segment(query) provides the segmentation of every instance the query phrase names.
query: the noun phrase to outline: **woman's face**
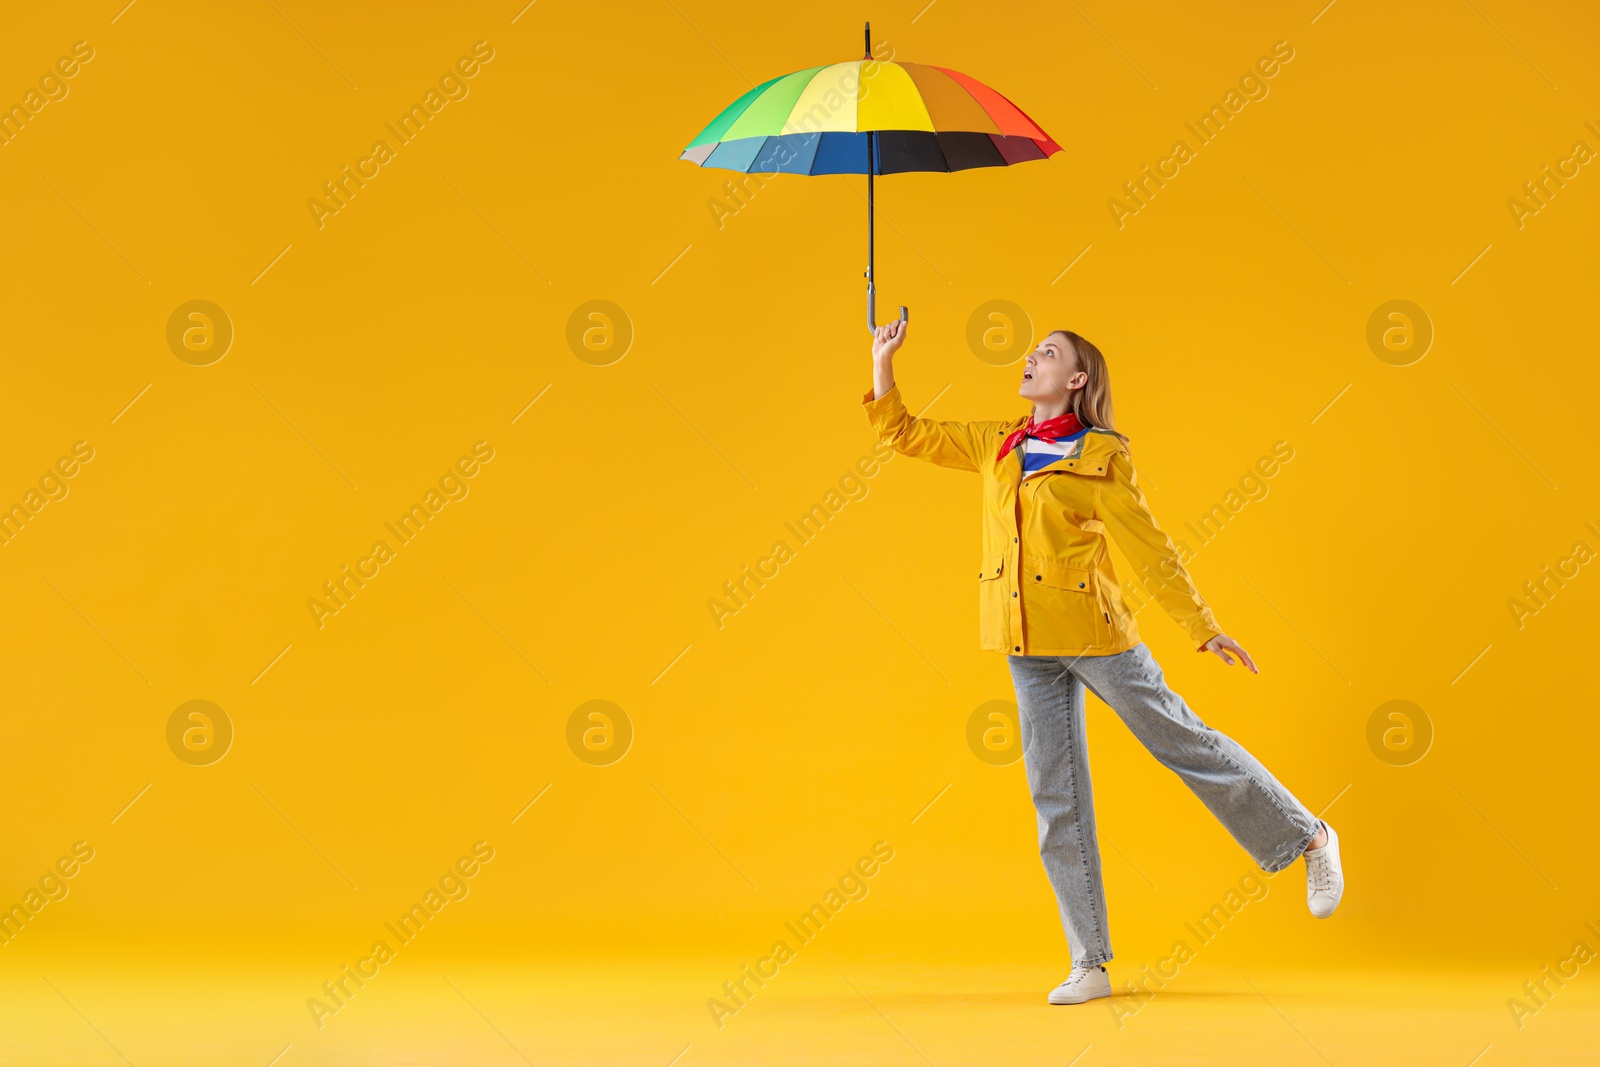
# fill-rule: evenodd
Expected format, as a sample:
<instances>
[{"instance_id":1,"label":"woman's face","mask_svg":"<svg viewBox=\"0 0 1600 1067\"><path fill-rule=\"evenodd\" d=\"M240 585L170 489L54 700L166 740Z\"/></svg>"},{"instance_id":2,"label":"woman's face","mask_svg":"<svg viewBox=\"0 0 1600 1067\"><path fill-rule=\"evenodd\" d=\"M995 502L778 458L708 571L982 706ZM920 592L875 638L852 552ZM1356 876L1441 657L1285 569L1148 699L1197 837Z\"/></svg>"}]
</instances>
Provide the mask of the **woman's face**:
<instances>
[{"instance_id":1,"label":"woman's face","mask_svg":"<svg viewBox=\"0 0 1600 1067\"><path fill-rule=\"evenodd\" d=\"M1057 332L1046 336L1026 358L1019 395L1037 404L1054 405L1060 402L1069 401L1074 391L1083 388L1087 380L1087 374L1078 368L1074 350L1064 334Z\"/></svg>"}]
</instances>

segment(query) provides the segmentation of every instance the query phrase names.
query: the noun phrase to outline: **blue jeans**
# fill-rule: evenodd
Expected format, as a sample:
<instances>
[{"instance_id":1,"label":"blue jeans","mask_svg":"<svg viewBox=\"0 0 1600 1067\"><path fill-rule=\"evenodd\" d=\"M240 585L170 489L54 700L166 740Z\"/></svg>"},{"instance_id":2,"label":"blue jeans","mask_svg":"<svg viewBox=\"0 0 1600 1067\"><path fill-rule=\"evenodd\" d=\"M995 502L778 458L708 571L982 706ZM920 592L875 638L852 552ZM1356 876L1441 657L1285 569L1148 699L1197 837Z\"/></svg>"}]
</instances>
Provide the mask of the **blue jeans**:
<instances>
[{"instance_id":1,"label":"blue jeans","mask_svg":"<svg viewBox=\"0 0 1600 1067\"><path fill-rule=\"evenodd\" d=\"M1169 687L1145 644L1113 656L1008 656L1017 696L1027 778L1037 812L1041 857L1057 898L1074 966L1094 966L1112 958L1085 733L1085 687L1110 706L1151 754L1183 780L1265 872L1279 871L1299 857L1319 829L1316 817L1235 741L1203 723Z\"/></svg>"}]
</instances>

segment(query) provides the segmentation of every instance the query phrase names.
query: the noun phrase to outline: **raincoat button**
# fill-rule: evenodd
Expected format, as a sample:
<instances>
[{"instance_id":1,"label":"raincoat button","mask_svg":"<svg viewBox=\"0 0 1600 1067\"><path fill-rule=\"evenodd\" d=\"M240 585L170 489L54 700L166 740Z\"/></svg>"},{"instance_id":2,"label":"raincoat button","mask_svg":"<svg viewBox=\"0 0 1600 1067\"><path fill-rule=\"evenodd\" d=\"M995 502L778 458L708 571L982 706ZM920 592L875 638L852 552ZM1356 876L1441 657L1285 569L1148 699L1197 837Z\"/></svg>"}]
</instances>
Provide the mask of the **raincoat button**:
<instances>
[{"instance_id":1,"label":"raincoat button","mask_svg":"<svg viewBox=\"0 0 1600 1067\"><path fill-rule=\"evenodd\" d=\"M1018 597L1018 593L1014 590L1012 594L1014 598Z\"/></svg>"},{"instance_id":2,"label":"raincoat button","mask_svg":"<svg viewBox=\"0 0 1600 1067\"><path fill-rule=\"evenodd\" d=\"M1085 588L1085 583L1081 582L1080 581L1079 588Z\"/></svg>"},{"instance_id":3,"label":"raincoat button","mask_svg":"<svg viewBox=\"0 0 1600 1067\"><path fill-rule=\"evenodd\" d=\"M1013 539L1014 543L1018 543L1019 539L1015 537Z\"/></svg>"},{"instance_id":4,"label":"raincoat button","mask_svg":"<svg viewBox=\"0 0 1600 1067\"><path fill-rule=\"evenodd\" d=\"M1042 581L1042 575L1036 575L1036 581Z\"/></svg>"},{"instance_id":5,"label":"raincoat button","mask_svg":"<svg viewBox=\"0 0 1600 1067\"><path fill-rule=\"evenodd\" d=\"M1021 650L1020 646L1015 646L1014 651L1020 652Z\"/></svg>"}]
</instances>

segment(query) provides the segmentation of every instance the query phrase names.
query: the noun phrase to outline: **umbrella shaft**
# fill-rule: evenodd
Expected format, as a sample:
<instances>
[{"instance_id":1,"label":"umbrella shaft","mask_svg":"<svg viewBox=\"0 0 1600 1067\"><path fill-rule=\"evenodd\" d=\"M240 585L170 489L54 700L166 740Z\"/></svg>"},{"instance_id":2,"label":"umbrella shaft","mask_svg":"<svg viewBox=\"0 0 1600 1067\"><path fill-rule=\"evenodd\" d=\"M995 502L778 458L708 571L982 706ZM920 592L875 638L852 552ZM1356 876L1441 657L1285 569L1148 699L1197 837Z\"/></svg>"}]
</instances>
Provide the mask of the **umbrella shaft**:
<instances>
[{"instance_id":1,"label":"umbrella shaft","mask_svg":"<svg viewBox=\"0 0 1600 1067\"><path fill-rule=\"evenodd\" d=\"M867 314L869 330L875 331L877 326L875 307L875 287L873 279L874 259L874 173L876 166L875 133L869 131L868 138L867 198L868 202L868 242L869 260L866 272L867 286ZM902 322L908 321L908 309L904 306L900 306L900 317Z\"/></svg>"},{"instance_id":2,"label":"umbrella shaft","mask_svg":"<svg viewBox=\"0 0 1600 1067\"><path fill-rule=\"evenodd\" d=\"M869 248L869 264L867 270L868 289L873 289L874 241L874 180L872 162L874 133L869 132L868 139L868 153L869 157L867 178L868 192L868 226Z\"/></svg>"}]
</instances>

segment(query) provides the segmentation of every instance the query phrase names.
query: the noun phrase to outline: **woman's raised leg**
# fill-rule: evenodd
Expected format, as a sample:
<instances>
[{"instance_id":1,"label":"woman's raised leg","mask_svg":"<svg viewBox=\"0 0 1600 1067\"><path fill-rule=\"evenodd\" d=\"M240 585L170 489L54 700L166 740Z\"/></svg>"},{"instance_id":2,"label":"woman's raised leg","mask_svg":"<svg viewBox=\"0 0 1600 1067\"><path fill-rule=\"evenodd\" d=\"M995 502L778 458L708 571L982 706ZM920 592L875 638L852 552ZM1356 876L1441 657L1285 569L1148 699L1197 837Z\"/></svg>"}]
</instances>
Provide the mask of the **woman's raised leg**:
<instances>
[{"instance_id":1,"label":"woman's raised leg","mask_svg":"<svg viewBox=\"0 0 1600 1067\"><path fill-rule=\"evenodd\" d=\"M1317 818L1236 741L1202 722L1166 684L1160 668L1145 645L1114 655L1073 659L1071 670L1122 719L1133 734L1160 762L1179 775L1263 870L1276 873L1298 859L1322 827Z\"/></svg>"}]
</instances>

